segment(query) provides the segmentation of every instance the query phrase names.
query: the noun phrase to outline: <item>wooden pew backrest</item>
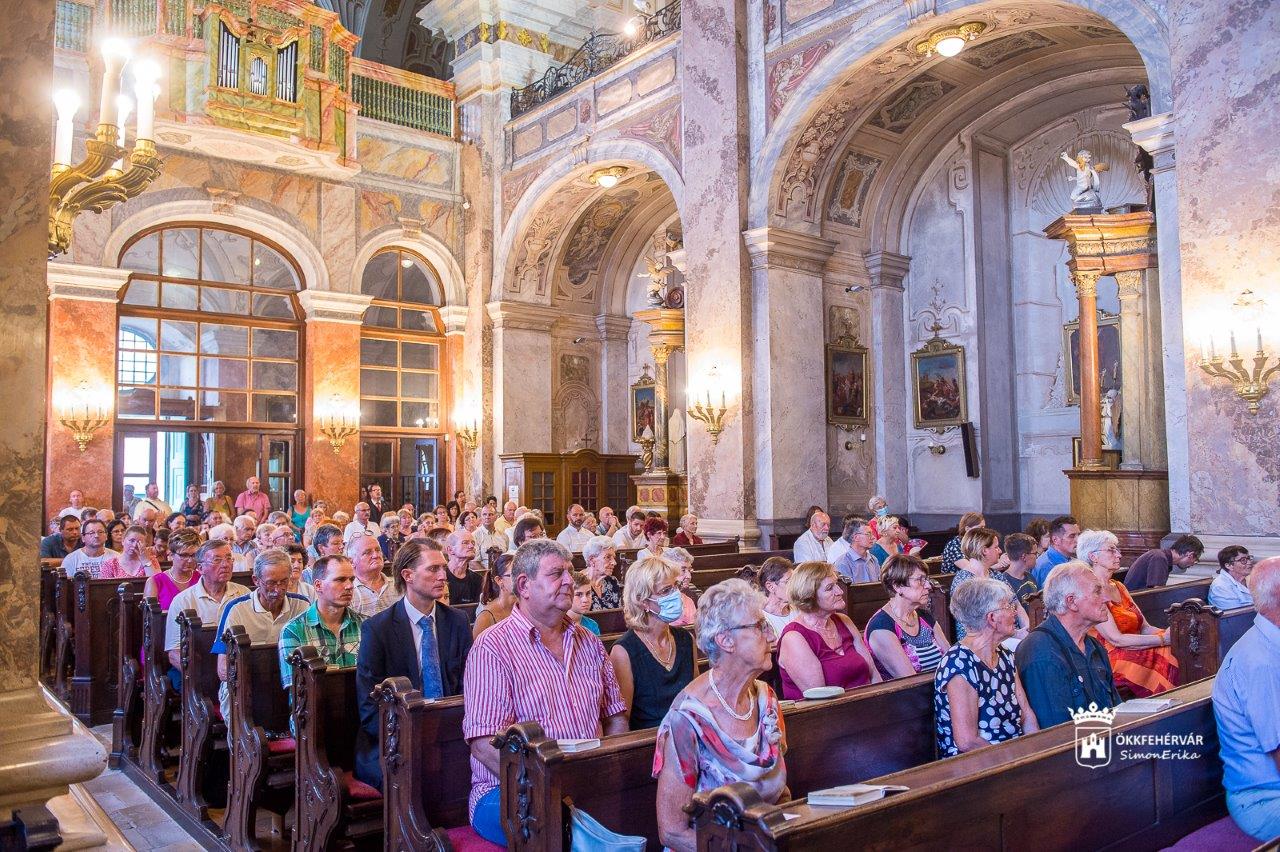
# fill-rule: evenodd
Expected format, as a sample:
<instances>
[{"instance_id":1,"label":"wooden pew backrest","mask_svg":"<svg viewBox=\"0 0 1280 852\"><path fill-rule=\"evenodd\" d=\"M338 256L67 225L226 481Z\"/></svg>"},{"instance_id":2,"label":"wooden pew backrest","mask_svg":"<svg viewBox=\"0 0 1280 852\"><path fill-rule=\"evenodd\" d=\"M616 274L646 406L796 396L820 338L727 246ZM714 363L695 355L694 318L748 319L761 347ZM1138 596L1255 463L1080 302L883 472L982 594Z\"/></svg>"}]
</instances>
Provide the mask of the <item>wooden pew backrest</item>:
<instances>
[{"instance_id":1,"label":"wooden pew backrest","mask_svg":"<svg viewBox=\"0 0 1280 852\"><path fill-rule=\"evenodd\" d=\"M143 708L142 739L139 747L138 762L146 777L158 784L165 783L165 770L171 763L167 756L170 749L180 741L180 726L172 720L180 705L180 699L168 675L170 664L164 645L166 625L166 611L161 609L156 598L143 598L141 605L141 614L143 637L143 670L142 674Z\"/></svg>"},{"instance_id":2,"label":"wooden pew backrest","mask_svg":"<svg viewBox=\"0 0 1280 852\"><path fill-rule=\"evenodd\" d=\"M175 798L191 816L200 821L207 820L210 802L205 789L205 782L215 741L225 735L225 725L220 714L218 694L220 684L213 647L215 626L203 624L195 610L185 610L176 617L181 631L180 657L182 680L181 700L182 716L182 748L179 760Z\"/></svg>"},{"instance_id":3,"label":"wooden pew backrest","mask_svg":"<svg viewBox=\"0 0 1280 852\"><path fill-rule=\"evenodd\" d=\"M70 706L73 713L86 725L95 726L111 721L117 702L117 689L120 672L119 589L123 586L141 592L145 578L124 580L114 579L96 580L86 572L79 572L73 580L73 674L70 685Z\"/></svg>"},{"instance_id":4,"label":"wooden pew backrest","mask_svg":"<svg viewBox=\"0 0 1280 852\"><path fill-rule=\"evenodd\" d=\"M143 644L142 613L140 607L143 593L126 582L117 585L116 664L118 673L116 679L115 704L112 716L112 748L108 765L116 769L124 759L136 760L137 749L141 739L143 709L142 668L141 655Z\"/></svg>"},{"instance_id":5,"label":"wooden pew backrest","mask_svg":"<svg viewBox=\"0 0 1280 852\"><path fill-rule=\"evenodd\" d=\"M1256 612L1253 606L1226 611L1213 606L1196 597L1171 605L1168 612L1171 649L1179 665L1179 684L1186 684L1215 675L1229 649L1253 624Z\"/></svg>"}]
</instances>

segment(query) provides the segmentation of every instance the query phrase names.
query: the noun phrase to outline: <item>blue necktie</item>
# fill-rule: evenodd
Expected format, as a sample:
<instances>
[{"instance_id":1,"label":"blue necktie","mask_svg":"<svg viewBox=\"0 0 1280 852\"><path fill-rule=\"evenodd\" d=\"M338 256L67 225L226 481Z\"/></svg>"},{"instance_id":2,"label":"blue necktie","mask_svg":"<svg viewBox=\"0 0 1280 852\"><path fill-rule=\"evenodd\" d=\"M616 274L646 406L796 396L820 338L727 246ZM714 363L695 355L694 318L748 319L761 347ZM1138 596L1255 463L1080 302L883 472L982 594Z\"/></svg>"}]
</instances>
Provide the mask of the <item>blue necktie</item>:
<instances>
[{"instance_id":1,"label":"blue necktie","mask_svg":"<svg viewBox=\"0 0 1280 852\"><path fill-rule=\"evenodd\" d=\"M440 666L437 641L433 627L434 614L427 616L423 616L419 619L418 624L422 631L421 654L422 693L425 698L436 699L444 697L442 677Z\"/></svg>"}]
</instances>

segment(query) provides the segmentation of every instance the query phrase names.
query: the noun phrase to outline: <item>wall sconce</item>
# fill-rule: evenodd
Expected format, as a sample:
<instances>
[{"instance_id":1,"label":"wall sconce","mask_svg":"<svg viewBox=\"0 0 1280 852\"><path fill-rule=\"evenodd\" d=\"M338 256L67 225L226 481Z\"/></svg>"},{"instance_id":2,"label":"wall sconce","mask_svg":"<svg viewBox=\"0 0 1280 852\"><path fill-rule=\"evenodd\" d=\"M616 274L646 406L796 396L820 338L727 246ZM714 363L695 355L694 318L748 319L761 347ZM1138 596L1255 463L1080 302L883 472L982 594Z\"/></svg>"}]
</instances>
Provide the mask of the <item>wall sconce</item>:
<instances>
[{"instance_id":1,"label":"wall sconce","mask_svg":"<svg viewBox=\"0 0 1280 852\"><path fill-rule=\"evenodd\" d=\"M700 400L690 394L693 404L687 408L688 415L694 419L703 423L714 447L717 443L719 436L723 429L723 422L727 409L725 393L722 389L722 401L718 409L712 406L710 390L706 390L704 399Z\"/></svg>"},{"instance_id":2,"label":"wall sconce","mask_svg":"<svg viewBox=\"0 0 1280 852\"><path fill-rule=\"evenodd\" d=\"M317 411L318 433L328 441L334 453L338 454L348 438L357 434L359 430L359 412L357 408L352 414L351 406L345 405L337 395L330 397L326 412Z\"/></svg>"},{"instance_id":3,"label":"wall sconce","mask_svg":"<svg viewBox=\"0 0 1280 852\"><path fill-rule=\"evenodd\" d=\"M477 448L479 436L478 427L475 421L472 421L465 425L457 426L455 430L459 438L468 450L473 451Z\"/></svg>"},{"instance_id":4,"label":"wall sconce","mask_svg":"<svg viewBox=\"0 0 1280 852\"><path fill-rule=\"evenodd\" d=\"M1200 368L1211 377L1225 379L1233 384L1236 394L1246 401L1249 414L1254 415L1258 414L1260 401L1268 392L1269 378L1280 369L1280 360L1274 360L1271 354L1264 350L1260 318L1264 310L1263 300L1256 297L1251 290L1244 290L1233 305L1232 325L1251 317L1259 321L1255 327L1256 345L1251 367L1246 366L1245 357L1237 351L1234 327L1229 332L1230 357L1225 358L1217 354L1212 335L1201 346Z\"/></svg>"},{"instance_id":5,"label":"wall sconce","mask_svg":"<svg viewBox=\"0 0 1280 852\"><path fill-rule=\"evenodd\" d=\"M937 456L945 455L946 449L945 445L935 442L931 442L928 448L931 453Z\"/></svg>"},{"instance_id":6,"label":"wall sconce","mask_svg":"<svg viewBox=\"0 0 1280 852\"><path fill-rule=\"evenodd\" d=\"M71 432L81 454L85 452L95 433L110 422L111 412L110 405L104 401L105 392L92 390L87 381L82 381L59 408L58 423Z\"/></svg>"}]
</instances>

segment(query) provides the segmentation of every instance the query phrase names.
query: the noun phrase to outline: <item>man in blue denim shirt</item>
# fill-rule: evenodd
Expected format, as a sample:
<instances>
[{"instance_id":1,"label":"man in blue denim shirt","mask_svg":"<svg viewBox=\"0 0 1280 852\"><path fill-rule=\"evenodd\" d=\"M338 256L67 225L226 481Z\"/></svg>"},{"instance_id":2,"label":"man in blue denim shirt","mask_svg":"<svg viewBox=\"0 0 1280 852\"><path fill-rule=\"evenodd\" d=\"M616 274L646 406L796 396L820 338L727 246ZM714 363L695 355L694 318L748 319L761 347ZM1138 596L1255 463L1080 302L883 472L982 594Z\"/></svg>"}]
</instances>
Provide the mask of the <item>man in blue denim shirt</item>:
<instances>
[{"instance_id":1,"label":"man in blue denim shirt","mask_svg":"<svg viewBox=\"0 0 1280 852\"><path fill-rule=\"evenodd\" d=\"M1015 661L1024 690L1042 728L1069 721L1071 711L1095 704L1100 708L1110 708L1120 703L1107 653L1098 640L1088 634L1091 629L1109 617L1103 585L1083 562L1071 561L1054 568L1049 574L1044 592L1047 618L1018 645Z\"/></svg>"},{"instance_id":2,"label":"man in blue denim shirt","mask_svg":"<svg viewBox=\"0 0 1280 852\"><path fill-rule=\"evenodd\" d=\"M1280 556L1259 561L1248 579L1257 613L1253 626L1236 642L1224 659L1214 682L1213 699L1220 745L1219 750L1224 766L1223 778L1229 812L1241 829L1261 842L1280 835L1280 714L1276 713L1280 705Z\"/></svg>"}]
</instances>

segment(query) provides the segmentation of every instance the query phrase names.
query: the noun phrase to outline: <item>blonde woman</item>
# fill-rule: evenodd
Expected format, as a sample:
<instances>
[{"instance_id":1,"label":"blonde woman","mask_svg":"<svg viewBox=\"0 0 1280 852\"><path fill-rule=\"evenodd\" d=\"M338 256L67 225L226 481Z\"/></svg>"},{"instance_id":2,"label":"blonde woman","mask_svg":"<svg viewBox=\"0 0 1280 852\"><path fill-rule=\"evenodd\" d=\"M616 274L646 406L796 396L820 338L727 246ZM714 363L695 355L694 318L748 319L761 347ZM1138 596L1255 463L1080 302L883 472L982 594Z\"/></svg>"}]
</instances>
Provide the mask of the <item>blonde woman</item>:
<instances>
[{"instance_id":1,"label":"blonde woman","mask_svg":"<svg viewBox=\"0 0 1280 852\"><path fill-rule=\"evenodd\" d=\"M670 627L682 614L681 594L677 586L678 568L666 559L646 556L628 568L623 589L623 611L629 630L611 647L610 656L628 712L630 729L656 728L665 717L674 699L697 675L692 635L689 631Z\"/></svg>"},{"instance_id":2,"label":"blonde woman","mask_svg":"<svg viewBox=\"0 0 1280 852\"><path fill-rule=\"evenodd\" d=\"M825 562L810 561L797 565L787 586L793 614L792 621L783 629L779 642L779 666L784 699L800 700L807 689L825 686L835 686L848 689L882 680L857 626L846 613L846 598L843 584L838 578L833 566Z\"/></svg>"},{"instance_id":3,"label":"blonde woman","mask_svg":"<svg viewBox=\"0 0 1280 852\"><path fill-rule=\"evenodd\" d=\"M951 588L952 592L961 585L975 578L996 578L994 574L1008 562L1003 557L999 541L999 533L989 528L980 526L968 530L961 538L962 558L956 562L956 572ZM1019 640L1025 638L1029 625L1029 616L1019 601L1016 608L1017 623L1014 637ZM956 622L957 640L964 638L966 629L962 622Z\"/></svg>"}]
</instances>

